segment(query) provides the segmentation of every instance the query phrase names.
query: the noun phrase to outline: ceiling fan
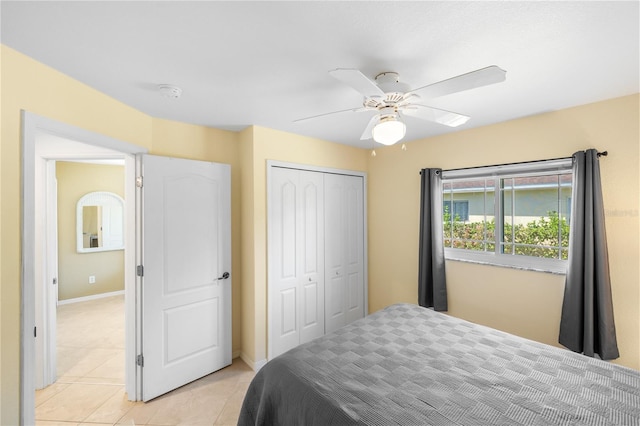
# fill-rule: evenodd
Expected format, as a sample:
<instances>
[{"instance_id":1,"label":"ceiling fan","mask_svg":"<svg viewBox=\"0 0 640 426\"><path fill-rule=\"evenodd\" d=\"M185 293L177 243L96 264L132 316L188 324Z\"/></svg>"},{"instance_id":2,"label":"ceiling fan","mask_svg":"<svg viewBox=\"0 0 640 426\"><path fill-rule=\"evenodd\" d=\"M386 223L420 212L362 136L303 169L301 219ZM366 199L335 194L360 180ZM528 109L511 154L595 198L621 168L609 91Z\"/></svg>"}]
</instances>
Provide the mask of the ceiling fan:
<instances>
[{"instance_id":1,"label":"ceiling fan","mask_svg":"<svg viewBox=\"0 0 640 426\"><path fill-rule=\"evenodd\" d=\"M297 122L338 113L349 112L377 111L376 115L372 117L361 136L361 140L373 138L377 142L387 145L392 145L403 138L407 129L402 119L403 115L410 116L452 127L459 126L469 120L469 116L432 107L419 103L421 98L433 98L501 82L506 79L506 71L494 65L414 89L410 89L409 85L400 81L398 73L392 72L383 72L377 75L373 81L356 69L345 69L339 68L328 72L331 76L346 84L364 96L363 105L360 107L331 112L295 120Z\"/></svg>"}]
</instances>

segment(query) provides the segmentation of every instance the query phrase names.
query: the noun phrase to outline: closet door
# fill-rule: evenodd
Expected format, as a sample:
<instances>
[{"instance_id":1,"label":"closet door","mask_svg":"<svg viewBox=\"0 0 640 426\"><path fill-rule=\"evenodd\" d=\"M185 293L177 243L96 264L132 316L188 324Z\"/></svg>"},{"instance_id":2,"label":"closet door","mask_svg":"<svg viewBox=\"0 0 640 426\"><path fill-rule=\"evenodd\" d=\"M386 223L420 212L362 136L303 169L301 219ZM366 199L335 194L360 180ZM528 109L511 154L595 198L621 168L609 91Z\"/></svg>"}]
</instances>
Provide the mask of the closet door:
<instances>
[{"instance_id":1,"label":"closet door","mask_svg":"<svg viewBox=\"0 0 640 426\"><path fill-rule=\"evenodd\" d=\"M326 279L325 296L325 331L329 333L351 322L364 316L364 181L362 177L333 174L325 174L324 182L325 206L325 274Z\"/></svg>"},{"instance_id":2,"label":"closet door","mask_svg":"<svg viewBox=\"0 0 640 426\"><path fill-rule=\"evenodd\" d=\"M298 266L300 273L300 322L301 326L300 343L304 343L325 334L324 313L325 293L324 276L324 223L323 174L316 172L300 171L300 178L299 185L301 192L301 200L298 209L300 219L297 234L300 249Z\"/></svg>"},{"instance_id":3,"label":"closet door","mask_svg":"<svg viewBox=\"0 0 640 426\"><path fill-rule=\"evenodd\" d=\"M268 219L269 223L269 286L268 290L269 304L269 358L272 358L304 342L311 340L324 334L324 298L323 203L323 179L321 173L274 167L271 171Z\"/></svg>"}]
</instances>

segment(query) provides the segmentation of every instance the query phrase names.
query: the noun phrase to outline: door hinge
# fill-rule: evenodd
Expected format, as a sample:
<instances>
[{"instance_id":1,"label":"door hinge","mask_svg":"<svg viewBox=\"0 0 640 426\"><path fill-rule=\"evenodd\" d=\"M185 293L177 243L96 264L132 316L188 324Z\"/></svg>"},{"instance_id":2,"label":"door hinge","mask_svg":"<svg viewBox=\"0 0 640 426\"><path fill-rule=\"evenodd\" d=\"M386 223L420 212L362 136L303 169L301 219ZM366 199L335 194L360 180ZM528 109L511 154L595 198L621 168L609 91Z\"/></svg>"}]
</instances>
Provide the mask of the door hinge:
<instances>
[{"instance_id":1,"label":"door hinge","mask_svg":"<svg viewBox=\"0 0 640 426\"><path fill-rule=\"evenodd\" d=\"M144 365L144 358L142 354L138 354L140 355L137 355L137 365L141 367L145 366Z\"/></svg>"},{"instance_id":2,"label":"door hinge","mask_svg":"<svg viewBox=\"0 0 640 426\"><path fill-rule=\"evenodd\" d=\"M34 329L34 338L37 337L37 333L36 330L37 330L35 326Z\"/></svg>"},{"instance_id":3,"label":"door hinge","mask_svg":"<svg viewBox=\"0 0 640 426\"><path fill-rule=\"evenodd\" d=\"M137 178L136 176L136 187L138 188L142 188L143 186L143 178L142 176L138 176Z\"/></svg>"},{"instance_id":4,"label":"door hinge","mask_svg":"<svg viewBox=\"0 0 640 426\"><path fill-rule=\"evenodd\" d=\"M57 278L53 278L53 285L57 285Z\"/></svg>"},{"instance_id":5,"label":"door hinge","mask_svg":"<svg viewBox=\"0 0 640 426\"><path fill-rule=\"evenodd\" d=\"M144 276L144 269L143 265L138 265L136 268L136 272L137 276L142 277Z\"/></svg>"}]
</instances>

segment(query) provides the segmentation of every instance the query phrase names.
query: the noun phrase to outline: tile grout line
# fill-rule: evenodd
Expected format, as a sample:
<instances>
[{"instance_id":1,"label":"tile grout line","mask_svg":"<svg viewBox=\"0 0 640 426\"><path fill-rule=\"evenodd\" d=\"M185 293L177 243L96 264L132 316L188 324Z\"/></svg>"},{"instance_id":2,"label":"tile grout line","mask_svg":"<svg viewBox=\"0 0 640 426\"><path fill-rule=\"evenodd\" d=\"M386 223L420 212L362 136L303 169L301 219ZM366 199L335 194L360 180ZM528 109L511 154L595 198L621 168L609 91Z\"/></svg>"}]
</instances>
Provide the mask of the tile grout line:
<instances>
[{"instance_id":1,"label":"tile grout line","mask_svg":"<svg viewBox=\"0 0 640 426\"><path fill-rule=\"evenodd\" d=\"M94 381L90 382L70 381L66 381L62 379L59 379L54 383L59 384L68 384L89 385L101 385L112 386L123 387L126 386L122 383L114 383L98 382Z\"/></svg>"}]
</instances>

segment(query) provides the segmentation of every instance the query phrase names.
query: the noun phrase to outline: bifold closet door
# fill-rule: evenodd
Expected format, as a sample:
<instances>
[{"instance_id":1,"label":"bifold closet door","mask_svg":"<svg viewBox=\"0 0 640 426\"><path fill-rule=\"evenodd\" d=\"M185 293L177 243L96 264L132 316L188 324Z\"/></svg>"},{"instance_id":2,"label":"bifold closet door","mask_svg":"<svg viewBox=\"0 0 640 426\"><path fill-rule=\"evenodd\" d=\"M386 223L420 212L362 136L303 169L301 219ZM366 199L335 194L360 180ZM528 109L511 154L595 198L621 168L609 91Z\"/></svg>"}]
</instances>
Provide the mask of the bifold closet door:
<instances>
[{"instance_id":1,"label":"bifold closet door","mask_svg":"<svg viewBox=\"0 0 640 426\"><path fill-rule=\"evenodd\" d=\"M270 359L300 344L311 340L324 334L324 261L323 238L324 229L323 180L322 173L275 167L271 170L269 210L269 317Z\"/></svg>"},{"instance_id":2,"label":"bifold closet door","mask_svg":"<svg viewBox=\"0 0 640 426\"><path fill-rule=\"evenodd\" d=\"M325 332L329 333L357 319L364 317L364 182L363 177L334 174L324 174L325 246Z\"/></svg>"}]
</instances>

